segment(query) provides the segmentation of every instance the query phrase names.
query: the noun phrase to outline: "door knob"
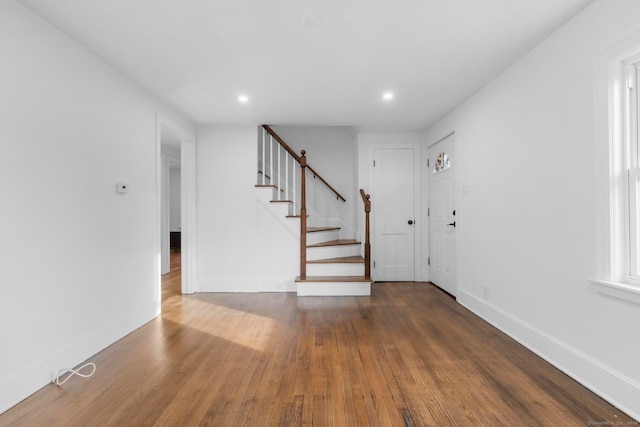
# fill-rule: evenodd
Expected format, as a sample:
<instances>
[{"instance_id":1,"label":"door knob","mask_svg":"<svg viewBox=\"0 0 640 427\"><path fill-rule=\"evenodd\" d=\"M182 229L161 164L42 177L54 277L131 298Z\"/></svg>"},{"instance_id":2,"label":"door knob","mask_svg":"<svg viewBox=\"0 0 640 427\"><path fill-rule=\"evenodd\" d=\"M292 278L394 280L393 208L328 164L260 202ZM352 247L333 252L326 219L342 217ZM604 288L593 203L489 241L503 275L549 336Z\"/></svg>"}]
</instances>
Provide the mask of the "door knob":
<instances>
[{"instance_id":1,"label":"door knob","mask_svg":"<svg viewBox=\"0 0 640 427\"><path fill-rule=\"evenodd\" d=\"M456 227L456 223L455 221L446 225L451 226Z\"/></svg>"},{"instance_id":2,"label":"door knob","mask_svg":"<svg viewBox=\"0 0 640 427\"><path fill-rule=\"evenodd\" d=\"M415 222L413 220L409 220L408 223L410 225L411 225Z\"/></svg>"}]
</instances>

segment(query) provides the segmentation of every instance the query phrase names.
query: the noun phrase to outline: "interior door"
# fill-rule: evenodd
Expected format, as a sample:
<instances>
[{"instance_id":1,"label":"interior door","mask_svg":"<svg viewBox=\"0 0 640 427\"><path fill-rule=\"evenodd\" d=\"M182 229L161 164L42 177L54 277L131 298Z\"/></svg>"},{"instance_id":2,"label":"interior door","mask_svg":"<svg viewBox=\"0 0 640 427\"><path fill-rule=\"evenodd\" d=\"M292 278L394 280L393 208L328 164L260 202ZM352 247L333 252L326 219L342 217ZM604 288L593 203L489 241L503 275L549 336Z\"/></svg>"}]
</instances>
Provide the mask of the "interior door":
<instances>
[{"instance_id":1,"label":"interior door","mask_svg":"<svg viewBox=\"0 0 640 427\"><path fill-rule=\"evenodd\" d=\"M430 281L452 295L457 297L456 266L456 229L458 225L456 221L456 174L455 139L453 134L429 148L429 166L428 170L429 178L430 260Z\"/></svg>"},{"instance_id":2,"label":"interior door","mask_svg":"<svg viewBox=\"0 0 640 427\"><path fill-rule=\"evenodd\" d=\"M374 276L375 280L382 281L415 281L415 170L415 150L411 148L376 149L374 153L374 197L371 202L375 205Z\"/></svg>"}]
</instances>

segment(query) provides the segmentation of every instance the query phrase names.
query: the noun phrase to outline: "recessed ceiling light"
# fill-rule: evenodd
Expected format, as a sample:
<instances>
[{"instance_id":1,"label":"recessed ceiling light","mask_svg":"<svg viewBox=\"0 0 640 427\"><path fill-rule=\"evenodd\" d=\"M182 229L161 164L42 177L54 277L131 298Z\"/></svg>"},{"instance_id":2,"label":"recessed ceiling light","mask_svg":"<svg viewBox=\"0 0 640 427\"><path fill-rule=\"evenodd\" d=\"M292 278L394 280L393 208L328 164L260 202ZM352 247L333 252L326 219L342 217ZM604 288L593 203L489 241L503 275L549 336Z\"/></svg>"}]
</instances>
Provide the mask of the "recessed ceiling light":
<instances>
[{"instance_id":1,"label":"recessed ceiling light","mask_svg":"<svg viewBox=\"0 0 640 427\"><path fill-rule=\"evenodd\" d=\"M394 94L391 92L384 92L382 96L382 99L386 101L390 101L391 100L394 98Z\"/></svg>"},{"instance_id":2,"label":"recessed ceiling light","mask_svg":"<svg viewBox=\"0 0 640 427\"><path fill-rule=\"evenodd\" d=\"M239 95L238 98L238 102L245 104L249 102L249 100L248 96L244 95Z\"/></svg>"}]
</instances>

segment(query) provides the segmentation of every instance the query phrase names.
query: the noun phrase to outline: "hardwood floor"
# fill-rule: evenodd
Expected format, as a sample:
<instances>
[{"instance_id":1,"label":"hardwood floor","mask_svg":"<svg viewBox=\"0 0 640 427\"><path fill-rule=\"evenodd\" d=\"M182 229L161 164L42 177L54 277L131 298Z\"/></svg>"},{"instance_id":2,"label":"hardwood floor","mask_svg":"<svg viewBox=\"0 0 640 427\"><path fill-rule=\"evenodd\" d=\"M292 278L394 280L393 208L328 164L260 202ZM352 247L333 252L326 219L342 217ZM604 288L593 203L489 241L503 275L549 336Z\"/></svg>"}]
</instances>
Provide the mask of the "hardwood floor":
<instances>
[{"instance_id":1,"label":"hardwood floor","mask_svg":"<svg viewBox=\"0 0 640 427\"><path fill-rule=\"evenodd\" d=\"M514 426L586 425L590 422L635 426L636 422L477 317L434 286L414 283L374 284L371 297L298 297L290 293L180 295L179 266L174 256L174 272L163 278L163 315L91 358L97 365L96 375L88 379L75 377L61 387L48 386L0 416L0 426L431 426L503 425Z\"/></svg>"}]
</instances>

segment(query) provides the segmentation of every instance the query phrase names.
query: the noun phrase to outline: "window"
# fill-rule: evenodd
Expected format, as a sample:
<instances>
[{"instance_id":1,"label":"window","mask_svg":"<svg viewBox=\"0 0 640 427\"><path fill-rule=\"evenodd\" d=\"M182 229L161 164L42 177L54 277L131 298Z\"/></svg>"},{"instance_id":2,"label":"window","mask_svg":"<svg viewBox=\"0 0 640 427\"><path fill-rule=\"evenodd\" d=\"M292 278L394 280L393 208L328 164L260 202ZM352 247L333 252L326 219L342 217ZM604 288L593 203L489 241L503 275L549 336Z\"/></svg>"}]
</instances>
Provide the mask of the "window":
<instances>
[{"instance_id":1,"label":"window","mask_svg":"<svg viewBox=\"0 0 640 427\"><path fill-rule=\"evenodd\" d=\"M450 168L450 159L448 155L446 153L442 152L437 157L433 171L434 174Z\"/></svg>"},{"instance_id":2,"label":"window","mask_svg":"<svg viewBox=\"0 0 640 427\"><path fill-rule=\"evenodd\" d=\"M626 172L624 187L628 188L628 274L631 279L640 280L640 168L638 130L639 119L638 114L638 91L637 86L640 63L640 57L622 62L622 66L624 82L623 89L623 128L627 161L625 166Z\"/></svg>"},{"instance_id":3,"label":"window","mask_svg":"<svg viewBox=\"0 0 640 427\"><path fill-rule=\"evenodd\" d=\"M601 53L595 58L594 113L594 132L596 144L596 253L595 278L589 280L597 285L598 292L625 299L640 304L640 142L638 137L640 101L638 86L640 79L640 33Z\"/></svg>"}]
</instances>

